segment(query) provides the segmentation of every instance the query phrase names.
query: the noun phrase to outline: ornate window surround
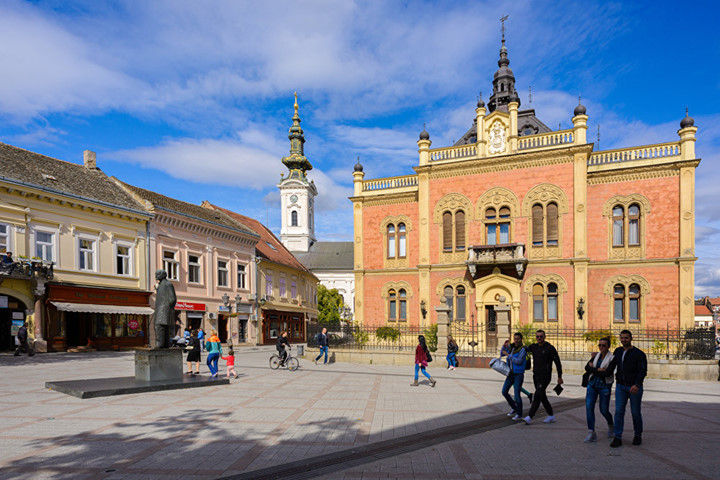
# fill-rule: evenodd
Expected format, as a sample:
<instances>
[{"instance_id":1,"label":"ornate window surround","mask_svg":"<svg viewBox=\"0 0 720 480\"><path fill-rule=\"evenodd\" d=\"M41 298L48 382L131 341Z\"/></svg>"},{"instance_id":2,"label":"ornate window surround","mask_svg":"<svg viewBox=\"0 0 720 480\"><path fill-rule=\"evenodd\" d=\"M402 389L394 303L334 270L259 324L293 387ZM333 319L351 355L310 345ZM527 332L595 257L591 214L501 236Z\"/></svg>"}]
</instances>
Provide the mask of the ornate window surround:
<instances>
[{"instance_id":1,"label":"ornate window surround","mask_svg":"<svg viewBox=\"0 0 720 480\"><path fill-rule=\"evenodd\" d=\"M389 282L383 285L381 292L381 298L383 299L384 309L384 314L385 322L394 325L399 323L399 317L392 321L389 318L389 301L390 303L389 291L394 290L398 296L395 296L399 303L399 292L401 289L406 291L407 311L407 319L402 323L410 323L410 310L411 300L413 296L412 286L406 281L397 281L395 282ZM397 307L399 307L398 303Z\"/></svg>"},{"instance_id":2,"label":"ornate window surround","mask_svg":"<svg viewBox=\"0 0 720 480\"><path fill-rule=\"evenodd\" d=\"M608 234L608 258L611 260L634 259L644 259L646 254L646 216L650 214L651 210L649 199L641 194L631 194L629 195L616 195L607 200L603 208L603 215L606 219ZM639 225L639 245L628 245L629 225L629 220L628 209L632 204L636 204L640 206ZM622 206L624 211L623 220L623 235L624 237L622 246L613 246L613 218L612 211L615 206Z\"/></svg>"},{"instance_id":3,"label":"ornate window surround","mask_svg":"<svg viewBox=\"0 0 720 480\"><path fill-rule=\"evenodd\" d=\"M509 222L510 223L509 234L510 241L512 242L514 238L514 219L519 216L520 206L517 196L509 189L502 187L493 187L480 196L476 204L476 218L481 219L483 223L481 238L482 245L488 243L486 229L485 212L487 208L491 207L495 208L499 215L500 207L508 207L511 211Z\"/></svg>"},{"instance_id":4,"label":"ornate window surround","mask_svg":"<svg viewBox=\"0 0 720 480\"><path fill-rule=\"evenodd\" d=\"M614 275L608 279L605 283L603 291L608 298L608 325L612 328L620 326L644 326L646 323L646 312L647 296L651 294L650 284L645 278L640 275ZM630 285L637 284L640 288L639 308L640 312L640 317L639 322L628 322L627 320L623 323L614 321L614 286L620 284L625 287L624 308L625 313L629 311L629 296L628 294ZM625 318L629 318L628 314Z\"/></svg>"},{"instance_id":5,"label":"ornate window surround","mask_svg":"<svg viewBox=\"0 0 720 480\"><path fill-rule=\"evenodd\" d=\"M458 193L450 193L442 197L436 204L433 216L433 221L437 226L439 237L438 247L440 258L443 263L461 263L465 261L467 256L466 250L458 251L444 251L443 246L443 214L449 211L452 215L452 224L453 246L458 245L455 238L456 232L456 227L455 220L457 211L462 210L465 214L465 235L464 244L467 248L469 244L469 233L470 229L468 227L473 220L473 204L465 195Z\"/></svg>"},{"instance_id":6,"label":"ornate window surround","mask_svg":"<svg viewBox=\"0 0 720 480\"><path fill-rule=\"evenodd\" d=\"M526 249L529 259L560 258L562 253L563 238L563 216L567 214L569 210L569 203L565 193L559 186L547 183L537 185L530 189L523 198L522 207L522 215L527 218L528 224L528 240L529 244ZM556 203L558 207L558 242L557 246L548 246L545 240L547 231L545 233L542 247L532 247L532 206L539 203L543 209L543 219L545 226L545 231L547 228L545 220L548 203Z\"/></svg>"},{"instance_id":7,"label":"ornate window surround","mask_svg":"<svg viewBox=\"0 0 720 480\"><path fill-rule=\"evenodd\" d=\"M408 259L411 245L410 238L410 231L412 231L412 223L409 217L405 215L398 215L385 217L380 224L380 232L382 236L384 267L385 269L402 268L407 268L409 264ZM406 255L403 257L388 258L388 238L387 229L388 225L393 224L396 229L396 239L399 234L398 227L401 223L405 225L406 229L405 236L406 234L405 243ZM398 252L396 247L396 249L396 255Z\"/></svg>"},{"instance_id":8,"label":"ornate window surround","mask_svg":"<svg viewBox=\"0 0 720 480\"><path fill-rule=\"evenodd\" d=\"M562 325L563 315L563 295L567 293L568 289L566 280L558 274L551 273L549 274L533 274L525 280L523 290L528 296L528 314L527 318L528 324L532 323L545 325L546 323L550 323L554 325ZM543 303L544 312L543 319L547 319L547 285L554 282L558 288L558 306L558 318L557 322L540 322L533 319L533 286L537 284L542 284L545 297Z\"/></svg>"},{"instance_id":9,"label":"ornate window surround","mask_svg":"<svg viewBox=\"0 0 720 480\"><path fill-rule=\"evenodd\" d=\"M439 281L436 286L436 294L438 299L444 295L444 288L450 286L453 290L453 301L456 297L457 287L462 285L465 289L465 316L466 314L465 322L467 322L469 314L475 310L470 308L472 295L471 294L474 290L474 284L466 281L464 277L446 277ZM453 305L453 314L457 308Z\"/></svg>"}]
</instances>

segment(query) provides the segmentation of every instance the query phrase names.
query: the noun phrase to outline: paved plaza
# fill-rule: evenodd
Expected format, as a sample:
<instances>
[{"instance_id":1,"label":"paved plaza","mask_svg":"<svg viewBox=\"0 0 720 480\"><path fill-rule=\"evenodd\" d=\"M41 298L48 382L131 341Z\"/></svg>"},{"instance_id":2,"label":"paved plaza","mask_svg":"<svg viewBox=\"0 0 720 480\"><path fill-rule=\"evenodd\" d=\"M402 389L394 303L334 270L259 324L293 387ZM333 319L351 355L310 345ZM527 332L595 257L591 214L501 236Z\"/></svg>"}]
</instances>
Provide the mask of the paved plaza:
<instances>
[{"instance_id":1,"label":"paved plaza","mask_svg":"<svg viewBox=\"0 0 720 480\"><path fill-rule=\"evenodd\" d=\"M296 478L364 479L407 478L438 479L638 479L720 479L720 383L655 380L646 380L644 402L645 431L642 446L631 446L632 428L628 407L625 446L612 450L603 434L597 444L584 444L585 426L584 393L578 376L567 376L563 396L550 398L556 409L557 423L544 425L542 408L531 426L512 422L506 415L508 408L499 392L503 378L492 370L478 369L443 370L439 357L429 369L438 382L434 389L421 379L420 387L411 387L413 365L405 367L335 363L323 366L304 359L298 372L272 371L267 365L273 348L251 347L236 349L237 378L230 385L82 400L43 388L46 381L129 376L134 374L132 352L100 352L80 354L44 354L31 357L0 356L2 410L0 414L0 479L137 479ZM605 432L602 421L599 417L598 434Z\"/></svg>"}]
</instances>

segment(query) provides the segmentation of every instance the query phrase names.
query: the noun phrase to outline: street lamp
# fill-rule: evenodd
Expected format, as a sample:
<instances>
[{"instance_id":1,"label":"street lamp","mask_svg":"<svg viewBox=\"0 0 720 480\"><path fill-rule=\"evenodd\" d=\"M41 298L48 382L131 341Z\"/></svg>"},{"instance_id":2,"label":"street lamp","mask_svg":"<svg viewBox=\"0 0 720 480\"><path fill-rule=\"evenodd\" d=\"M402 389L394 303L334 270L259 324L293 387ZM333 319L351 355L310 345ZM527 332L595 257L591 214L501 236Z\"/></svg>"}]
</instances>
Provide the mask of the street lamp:
<instances>
[{"instance_id":1,"label":"street lamp","mask_svg":"<svg viewBox=\"0 0 720 480\"><path fill-rule=\"evenodd\" d=\"M579 319L582 320L585 312L584 307L584 299L581 297L578 302L577 312L578 314Z\"/></svg>"},{"instance_id":2,"label":"street lamp","mask_svg":"<svg viewBox=\"0 0 720 480\"><path fill-rule=\"evenodd\" d=\"M222 301L224 306L227 307L229 306L229 302L230 298L228 294L227 293L224 293L223 297L222 295Z\"/></svg>"},{"instance_id":3,"label":"street lamp","mask_svg":"<svg viewBox=\"0 0 720 480\"><path fill-rule=\"evenodd\" d=\"M424 299L420 301L420 309L422 316L423 320L427 319L426 318L427 312L426 305Z\"/></svg>"}]
</instances>

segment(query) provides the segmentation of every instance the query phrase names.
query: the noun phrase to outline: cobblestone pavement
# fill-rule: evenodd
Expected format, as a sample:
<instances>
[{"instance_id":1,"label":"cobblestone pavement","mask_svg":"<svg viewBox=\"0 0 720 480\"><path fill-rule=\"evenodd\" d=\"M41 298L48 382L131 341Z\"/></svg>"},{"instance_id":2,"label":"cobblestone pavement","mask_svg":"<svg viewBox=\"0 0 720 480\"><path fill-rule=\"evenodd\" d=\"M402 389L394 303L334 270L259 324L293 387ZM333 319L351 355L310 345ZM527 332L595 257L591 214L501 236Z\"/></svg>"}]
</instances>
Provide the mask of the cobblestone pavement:
<instances>
[{"instance_id":1,"label":"cobblestone pavement","mask_svg":"<svg viewBox=\"0 0 720 480\"><path fill-rule=\"evenodd\" d=\"M323 367L302 359L300 371L270 370L267 365L272 349L264 347L236 349L236 370L242 375L230 385L82 400L43 388L46 381L128 376L134 375L133 353L42 354L31 357L0 356L1 383L0 390L0 479L124 479L307 478L355 479L406 478L439 479L560 479L583 478L720 479L720 383L647 380L643 406L645 429L643 446L631 446L632 426L628 408L625 446L612 450L603 434L597 443L585 444L584 392L578 376L567 376L564 394L550 399L558 411L556 424L544 424L542 408L532 426L514 423L505 414L509 409L499 393L502 377L489 369L444 370L438 358L429 370L438 381L435 389L422 380L420 387L411 387L412 367L332 363Z\"/></svg>"}]
</instances>

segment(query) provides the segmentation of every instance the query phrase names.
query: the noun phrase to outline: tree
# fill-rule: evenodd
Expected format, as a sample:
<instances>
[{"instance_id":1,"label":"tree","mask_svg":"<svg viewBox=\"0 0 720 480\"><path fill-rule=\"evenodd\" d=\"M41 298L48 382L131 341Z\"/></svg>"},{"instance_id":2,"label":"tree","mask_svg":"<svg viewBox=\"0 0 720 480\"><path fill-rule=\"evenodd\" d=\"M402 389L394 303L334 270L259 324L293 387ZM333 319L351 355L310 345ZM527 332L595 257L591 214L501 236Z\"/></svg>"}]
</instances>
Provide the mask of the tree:
<instances>
[{"instance_id":1,"label":"tree","mask_svg":"<svg viewBox=\"0 0 720 480\"><path fill-rule=\"evenodd\" d=\"M340 294L337 289L328 289L320 283L317 290L318 300L318 322L323 323L336 324L340 323L340 316L338 312L338 308L344 305L343 297Z\"/></svg>"}]
</instances>

